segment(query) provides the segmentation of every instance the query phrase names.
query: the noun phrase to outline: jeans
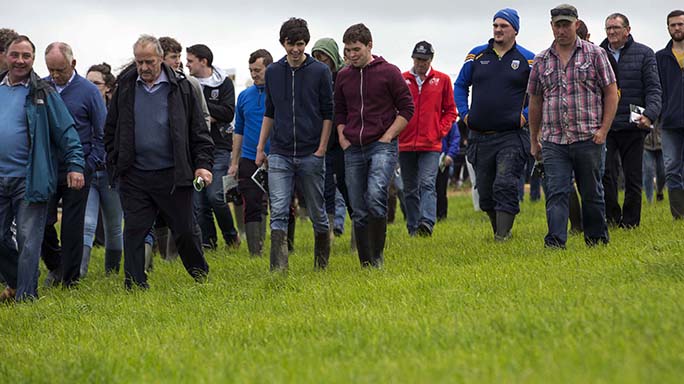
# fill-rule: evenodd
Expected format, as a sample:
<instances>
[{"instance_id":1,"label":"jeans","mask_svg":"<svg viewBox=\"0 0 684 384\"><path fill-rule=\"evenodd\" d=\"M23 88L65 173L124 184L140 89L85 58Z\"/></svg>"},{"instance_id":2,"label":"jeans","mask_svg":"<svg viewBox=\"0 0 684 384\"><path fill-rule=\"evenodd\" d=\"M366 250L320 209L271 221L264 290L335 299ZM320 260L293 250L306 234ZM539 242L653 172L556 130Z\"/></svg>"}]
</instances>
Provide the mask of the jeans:
<instances>
[{"instance_id":1,"label":"jeans","mask_svg":"<svg viewBox=\"0 0 684 384\"><path fill-rule=\"evenodd\" d=\"M325 158L312 155L298 157L287 156L276 154L272 154L268 156L268 170L269 195L271 210L271 230L288 231L290 207L292 201L293 187L296 182L302 193L306 202L306 206L309 216L313 223L314 233L328 233L329 225L325 209L324 192Z\"/></svg>"},{"instance_id":2,"label":"jeans","mask_svg":"<svg viewBox=\"0 0 684 384\"><path fill-rule=\"evenodd\" d=\"M108 179L108 175L106 170L101 170L94 173L91 183L87 202L84 226L84 245L92 248L95 235L99 213L102 212L103 223L105 234L105 249L119 251L123 249L123 241L122 226L123 214L119 194L117 190L109 186Z\"/></svg>"},{"instance_id":3,"label":"jeans","mask_svg":"<svg viewBox=\"0 0 684 384\"><path fill-rule=\"evenodd\" d=\"M369 217L376 218L385 218L387 214L387 206L389 185L397 163L397 157L398 147L396 139L389 143L385 143L377 141L364 146L352 145L345 150L345 168L347 188L352 209L352 217L355 226L367 226Z\"/></svg>"},{"instance_id":4,"label":"jeans","mask_svg":"<svg viewBox=\"0 0 684 384\"><path fill-rule=\"evenodd\" d=\"M542 182L540 178L531 174L534 168L535 160L530 154L527 159L523 173L518 185L518 196L521 203L524 199L524 187L525 183L529 181L530 189L530 201L539 201L541 197L541 186Z\"/></svg>"},{"instance_id":5,"label":"jeans","mask_svg":"<svg viewBox=\"0 0 684 384\"><path fill-rule=\"evenodd\" d=\"M347 207L344 199L342 195L338 190L335 195L335 207L334 222L333 226L334 230L338 235L344 233L345 224L345 220L347 212ZM346 191L346 185L345 188Z\"/></svg>"},{"instance_id":6,"label":"jeans","mask_svg":"<svg viewBox=\"0 0 684 384\"><path fill-rule=\"evenodd\" d=\"M548 142L544 142L542 146L542 153L545 169L546 209L548 232L545 238L545 245L553 247L564 247L567 240L567 228L569 213L568 203L570 194L573 189L572 179L574 174L582 201L582 217L585 241L589 246L601 242L605 244L609 243L609 238L605 216L605 206L602 181L602 168L604 163L605 145L599 145L590 140L565 145L561 145Z\"/></svg>"},{"instance_id":7,"label":"jeans","mask_svg":"<svg viewBox=\"0 0 684 384\"><path fill-rule=\"evenodd\" d=\"M226 175L231 161L231 152L226 149L214 149L214 164L211 171L213 175L213 182L202 191L194 193L193 201L195 209L195 215L202 231L202 243L215 245L215 239L209 240L213 233L215 233L214 220L211 213L213 211L224 238L226 245L232 245L236 243L238 239L232 216L228 204L224 198L223 191L222 176Z\"/></svg>"},{"instance_id":8,"label":"jeans","mask_svg":"<svg viewBox=\"0 0 684 384\"><path fill-rule=\"evenodd\" d=\"M420 224L428 225L431 230L433 228L436 220L436 206L437 197L435 185L439 164L440 152L400 152L399 159L402 181L403 179L407 221L407 227L409 234L414 234Z\"/></svg>"},{"instance_id":9,"label":"jeans","mask_svg":"<svg viewBox=\"0 0 684 384\"><path fill-rule=\"evenodd\" d=\"M26 183L24 178L0 177L0 236L2 236L2 243L0 249L0 274L8 285L16 290L16 300L20 301L38 297L37 289L38 285L40 252L43 238L43 229L46 223L48 207L47 202L41 203L30 203L24 200ZM12 236L11 227L13 220L16 221L16 241Z\"/></svg>"},{"instance_id":10,"label":"jeans","mask_svg":"<svg viewBox=\"0 0 684 384\"><path fill-rule=\"evenodd\" d=\"M253 160L243 157L239 159L238 178L238 186L243 203L241 207L235 207L235 209L243 209L244 223L255 222L261 222L263 218L267 213L267 207L264 201L264 192L251 177L258 168Z\"/></svg>"},{"instance_id":11,"label":"jeans","mask_svg":"<svg viewBox=\"0 0 684 384\"><path fill-rule=\"evenodd\" d=\"M479 207L484 211L500 211L515 214L519 213L518 182L522 176L529 149L529 135L523 130L483 135L471 132L468 150L468 160L474 165L479 196Z\"/></svg>"},{"instance_id":12,"label":"jeans","mask_svg":"<svg viewBox=\"0 0 684 384\"><path fill-rule=\"evenodd\" d=\"M337 190L341 194L347 207L350 209L350 216L351 214L351 209L349 206L349 201L347 189L345 181L345 176L344 153L340 147L337 146L327 151L325 161L326 166L325 179L325 186L324 195L326 203L326 212L329 214L334 214L336 210L336 200Z\"/></svg>"},{"instance_id":13,"label":"jeans","mask_svg":"<svg viewBox=\"0 0 684 384\"><path fill-rule=\"evenodd\" d=\"M666 184L669 190L684 190L684 128L680 129L670 130L662 129L662 148L665 170Z\"/></svg>"},{"instance_id":14,"label":"jeans","mask_svg":"<svg viewBox=\"0 0 684 384\"><path fill-rule=\"evenodd\" d=\"M654 188L654 178L655 180L656 194L662 195L665 184L665 174L662 150L644 150L643 157L643 188L648 202L653 202Z\"/></svg>"}]
</instances>

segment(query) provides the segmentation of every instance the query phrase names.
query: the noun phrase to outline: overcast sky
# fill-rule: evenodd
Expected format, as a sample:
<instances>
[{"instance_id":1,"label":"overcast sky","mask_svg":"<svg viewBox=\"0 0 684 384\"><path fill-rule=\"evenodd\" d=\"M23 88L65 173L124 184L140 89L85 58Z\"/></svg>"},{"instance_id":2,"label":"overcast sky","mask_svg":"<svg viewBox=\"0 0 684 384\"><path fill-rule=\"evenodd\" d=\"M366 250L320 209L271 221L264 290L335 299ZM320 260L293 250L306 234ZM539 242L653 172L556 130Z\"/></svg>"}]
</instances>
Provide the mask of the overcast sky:
<instances>
[{"instance_id":1,"label":"overcast sky","mask_svg":"<svg viewBox=\"0 0 684 384\"><path fill-rule=\"evenodd\" d=\"M285 54L278 42L279 25L291 16L301 17L308 21L311 38L307 53L319 37L333 37L342 48L341 39L346 27L361 21L371 29L374 42L373 53L383 56L404 71L411 67L411 52L416 42L426 40L432 43L436 52L432 67L453 76L458 73L465 56L472 47L486 43L492 34L492 16L503 7L516 8L522 18L517 43L536 53L548 47L553 39L549 24L549 10L559 4L555 1L471 1L466 7L465 2L435 0L422 2L401 0L387 1L363 0L323 1L318 0L274 1L142 1L120 0L115 2L91 0L70 0L54 1L34 0L12 3L12 13L0 12L0 27L8 27L29 36L37 46L36 71L43 76L47 74L43 52L51 41L65 41L73 47L78 71L83 75L90 65L105 61L117 68L132 58L132 45L140 34L145 33L159 37L166 35L176 38L184 47L199 43L207 44L214 53L214 65L223 68L235 68L237 72L236 87L241 90L249 77L247 60L250 53L259 48L268 49L276 60ZM675 1L636 1L604 2L583 0L570 3L577 7L580 18L587 22L593 41L599 44L605 37L603 22L608 14L619 11L629 17L634 39L658 51L670 40L666 26L666 15L677 6Z\"/></svg>"}]
</instances>

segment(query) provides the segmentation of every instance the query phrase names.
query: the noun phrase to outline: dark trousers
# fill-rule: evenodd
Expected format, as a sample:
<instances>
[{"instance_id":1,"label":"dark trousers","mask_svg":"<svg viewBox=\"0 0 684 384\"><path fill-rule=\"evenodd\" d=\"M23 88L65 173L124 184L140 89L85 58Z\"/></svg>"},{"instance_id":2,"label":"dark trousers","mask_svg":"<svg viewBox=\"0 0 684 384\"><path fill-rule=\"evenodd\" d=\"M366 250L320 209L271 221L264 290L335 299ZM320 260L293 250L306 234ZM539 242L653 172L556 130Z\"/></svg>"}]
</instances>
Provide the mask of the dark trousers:
<instances>
[{"instance_id":1,"label":"dark trousers","mask_svg":"<svg viewBox=\"0 0 684 384\"><path fill-rule=\"evenodd\" d=\"M607 147L605 173L602 181L605 193L606 213L606 219L609 225L618 225L622 227L637 227L640 223L642 195L642 166L644 139L647 131L619 131L617 132L609 132L606 143ZM618 187L619 161L621 160L625 183L625 195L622 209L618 201Z\"/></svg>"},{"instance_id":2,"label":"dark trousers","mask_svg":"<svg viewBox=\"0 0 684 384\"><path fill-rule=\"evenodd\" d=\"M447 190L448 186L449 178L450 167L444 167L444 170L439 170L437 175L436 182L436 191L437 195L436 210L436 216L437 220L445 219L447 217L448 207L448 203Z\"/></svg>"},{"instance_id":3,"label":"dark trousers","mask_svg":"<svg viewBox=\"0 0 684 384\"><path fill-rule=\"evenodd\" d=\"M72 286L78 282L80 275L80 268L83 250L83 233L85 214L92 173L87 171L85 175L85 185L79 191L67 187L66 173L59 172L56 192L50 199L48 203L48 214L45 228L41 255L47 267L51 271L61 269L61 281L64 286ZM55 226L58 214L58 201L62 199L62 212L60 238L58 238Z\"/></svg>"},{"instance_id":4,"label":"dark trousers","mask_svg":"<svg viewBox=\"0 0 684 384\"><path fill-rule=\"evenodd\" d=\"M238 172L238 188L242 197L244 213L244 222L261 222L266 213L266 208L264 202L264 191L252 180L252 176L258 168L253 160L245 158L240 158Z\"/></svg>"},{"instance_id":5,"label":"dark trousers","mask_svg":"<svg viewBox=\"0 0 684 384\"><path fill-rule=\"evenodd\" d=\"M144 248L145 237L152 226L158 213L162 216L173 233L180 257L188 273L196 279L200 279L208 274L209 268L203 254L200 237L193 212L193 188L189 186L174 186L174 168L158 171L143 171L133 168L120 177L120 193L125 222L124 231L124 266L126 287L130 288L134 284L147 289L147 278L144 268L145 263Z\"/></svg>"},{"instance_id":6,"label":"dark trousers","mask_svg":"<svg viewBox=\"0 0 684 384\"><path fill-rule=\"evenodd\" d=\"M335 200L336 190L339 190L343 198L348 211L351 217L352 210L345 181L345 173L344 152L339 146L330 150L326 154L326 166L324 190L324 196L327 214L334 215L335 211Z\"/></svg>"}]
</instances>

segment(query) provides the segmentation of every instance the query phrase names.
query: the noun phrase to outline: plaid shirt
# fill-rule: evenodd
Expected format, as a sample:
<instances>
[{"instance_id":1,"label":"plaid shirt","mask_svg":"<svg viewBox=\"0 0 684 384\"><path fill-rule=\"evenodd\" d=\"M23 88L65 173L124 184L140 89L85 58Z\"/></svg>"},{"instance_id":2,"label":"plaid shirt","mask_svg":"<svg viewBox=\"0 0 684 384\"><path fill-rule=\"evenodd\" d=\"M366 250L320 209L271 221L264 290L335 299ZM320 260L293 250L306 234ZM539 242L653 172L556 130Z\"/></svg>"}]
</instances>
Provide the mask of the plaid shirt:
<instances>
[{"instance_id":1,"label":"plaid shirt","mask_svg":"<svg viewBox=\"0 0 684 384\"><path fill-rule=\"evenodd\" d=\"M591 139L596 131L601 127L603 116L603 88L617 81L611 67L605 51L601 48L577 38L575 50L563 71L560 58L553 45L536 56L530 76L527 91L531 95L541 95L543 99L543 114L541 126L542 140L557 144L568 144Z\"/></svg>"}]
</instances>

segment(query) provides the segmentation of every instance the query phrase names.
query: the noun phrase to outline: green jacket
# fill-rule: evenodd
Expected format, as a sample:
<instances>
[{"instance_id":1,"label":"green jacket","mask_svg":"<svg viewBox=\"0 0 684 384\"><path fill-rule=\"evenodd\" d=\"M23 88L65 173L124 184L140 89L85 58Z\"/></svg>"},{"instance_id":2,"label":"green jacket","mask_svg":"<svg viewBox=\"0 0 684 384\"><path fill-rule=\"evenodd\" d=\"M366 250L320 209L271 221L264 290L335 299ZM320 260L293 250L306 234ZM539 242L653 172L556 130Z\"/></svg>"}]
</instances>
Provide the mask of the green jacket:
<instances>
[{"instance_id":1,"label":"green jacket","mask_svg":"<svg viewBox=\"0 0 684 384\"><path fill-rule=\"evenodd\" d=\"M68 172L84 172L84 155L78 134L73 119L58 93L46 82L41 80L32 70L29 81L29 92L25 105L26 116L28 124L29 156L27 168L25 200L32 203L47 202L50 196L54 194L56 190L58 174L58 164L62 161L66 164ZM7 71L0 75L0 82L7 75Z\"/></svg>"},{"instance_id":2,"label":"green jacket","mask_svg":"<svg viewBox=\"0 0 684 384\"><path fill-rule=\"evenodd\" d=\"M335 69L333 72L337 72L344 66L344 62L342 58L339 53L339 49L337 43L331 38L322 38L316 41L312 49L312 54L319 51L325 54L330 57L335 65Z\"/></svg>"}]
</instances>

